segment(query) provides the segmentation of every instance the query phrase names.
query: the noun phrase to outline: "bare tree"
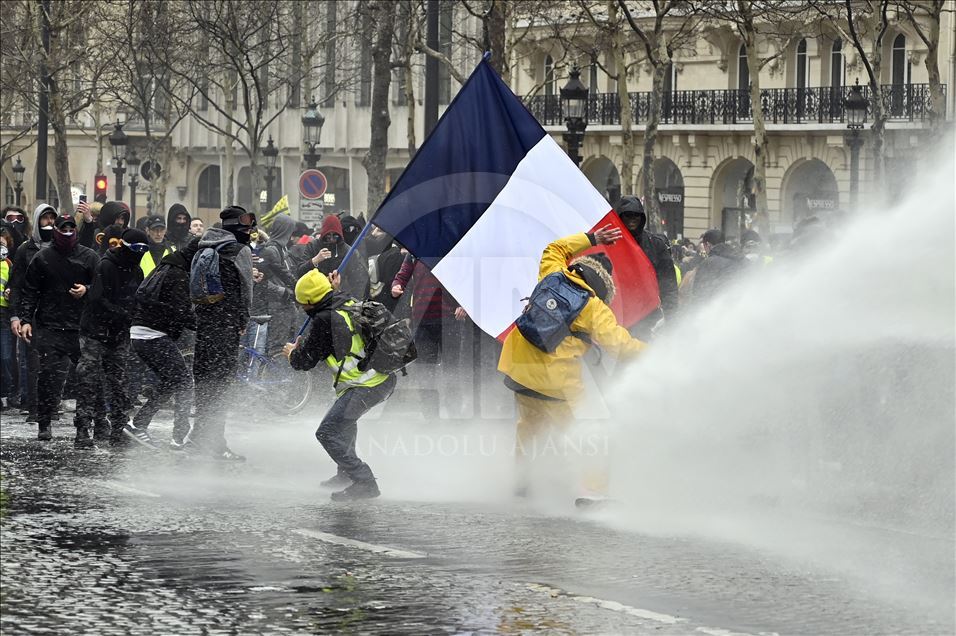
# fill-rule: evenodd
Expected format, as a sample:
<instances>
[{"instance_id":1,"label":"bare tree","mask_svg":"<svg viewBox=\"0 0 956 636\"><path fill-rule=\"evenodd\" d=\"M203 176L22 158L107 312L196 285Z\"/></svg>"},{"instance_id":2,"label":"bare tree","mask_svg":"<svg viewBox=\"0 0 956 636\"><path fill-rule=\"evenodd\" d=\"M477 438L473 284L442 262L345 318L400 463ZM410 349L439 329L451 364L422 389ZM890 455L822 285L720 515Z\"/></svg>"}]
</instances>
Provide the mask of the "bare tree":
<instances>
[{"instance_id":1,"label":"bare tree","mask_svg":"<svg viewBox=\"0 0 956 636\"><path fill-rule=\"evenodd\" d=\"M929 123L932 133L938 132L945 119L946 103L939 65L939 51L941 19L944 11L953 11L953 4L942 0L897 0L897 10L903 12L919 38L928 49L924 63L927 70L930 95ZM949 9L945 8L949 3Z\"/></svg>"},{"instance_id":2,"label":"bare tree","mask_svg":"<svg viewBox=\"0 0 956 636\"><path fill-rule=\"evenodd\" d=\"M367 191L368 207L370 211L376 210L384 198L386 177L386 161L388 150L388 129L391 123L388 100L391 81L394 26L393 22L396 11L396 4L390 0L368 0L360 7L359 12L368 12L374 29L372 43L371 130L369 148L362 162L366 170L368 181Z\"/></svg>"},{"instance_id":3,"label":"bare tree","mask_svg":"<svg viewBox=\"0 0 956 636\"><path fill-rule=\"evenodd\" d=\"M643 44L647 63L651 66L653 79L643 145L641 181L641 190L650 221L655 229L660 229L659 203L656 194L654 169L655 149L663 104L665 76L671 72L675 52L691 43L691 38L698 38L698 28L705 14L692 8L690 4L677 0L652 0L651 4L653 11L646 19L635 18L625 0L617 0L628 24Z\"/></svg>"}]
</instances>

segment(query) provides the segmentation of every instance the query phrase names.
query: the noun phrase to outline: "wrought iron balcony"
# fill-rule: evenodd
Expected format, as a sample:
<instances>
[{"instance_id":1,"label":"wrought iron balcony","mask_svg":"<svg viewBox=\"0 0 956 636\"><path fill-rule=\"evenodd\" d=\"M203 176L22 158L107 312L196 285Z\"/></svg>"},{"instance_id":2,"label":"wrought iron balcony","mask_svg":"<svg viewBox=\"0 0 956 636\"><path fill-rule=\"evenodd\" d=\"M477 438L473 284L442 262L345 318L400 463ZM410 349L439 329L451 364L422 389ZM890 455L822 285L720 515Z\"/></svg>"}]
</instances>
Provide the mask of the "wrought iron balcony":
<instances>
[{"instance_id":1,"label":"wrought iron balcony","mask_svg":"<svg viewBox=\"0 0 956 636\"><path fill-rule=\"evenodd\" d=\"M825 124L845 123L844 102L851 89L845 86L771 89L761 89L761 101L766 123L781 124ZM680 90L666 93L662 101L660 123L690 125L751 123L752 117L749 90ZM928 118L931 99L928 84L883 85L883 102L890 121L921 121ZM599 93L589 96L588 120L591 125L620 125L620 104L617 93ZM539 95L526 100L526 105L543 126L565 126L560 97ZM631 92L629 96L633 125L646 124L649 116L651 92ZM869 86L862 86L863 96L869 99Z\"/></svg>"}]
</instances>

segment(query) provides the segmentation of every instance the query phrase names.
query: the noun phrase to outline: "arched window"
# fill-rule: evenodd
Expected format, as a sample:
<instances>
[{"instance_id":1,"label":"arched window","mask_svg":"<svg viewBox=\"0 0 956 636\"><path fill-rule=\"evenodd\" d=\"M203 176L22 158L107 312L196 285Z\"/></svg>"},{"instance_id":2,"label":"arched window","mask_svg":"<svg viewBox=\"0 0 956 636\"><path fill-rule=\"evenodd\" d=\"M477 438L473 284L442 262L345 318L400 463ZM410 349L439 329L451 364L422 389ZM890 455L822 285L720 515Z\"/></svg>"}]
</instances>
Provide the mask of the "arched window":
<instances>
[{"instance_id":1,"label":"arched window","mask_svg":"<svg viewBox=\"0 0 956 636\"><path fill-rule=\"evenodd\" d=\"M893 42L892 51L892 84L895 86L901 86L910 82L910 66L906 58L906 40L904 34L898 34Z\"/></svg>"},{"instance_id":2,"label":"arched window","mask_svg":"<svg viewBox=\"0 0 956 636\"><path fill-rule=\"evenodd\" d=\"M198 208L221 209L220 167L216 165L208 166L200 173L198 183Z\"/></svg>"},{"instance_id":3,"label":"arched window","mask_svg":"<svg viewBox=\"0 0 956 636\"><path fill-rule=\"evenodd\" d=\"M838 38L832 43L831 52L830 82L836 93L844 85L844 59L842 51L843 44L841 39Z\"/></svg>"},{"instance_id":4,"label":"arched window","mask_svg":"<svg viewBox=\"0 0 956 636\"><path fill-rule=\"evenodd\" d=\"M798 89L803 89L807 88L808 82L808 64L807 43L806 39L801 39L797 45L796 56L796 85Z\"/></svg>"},{"instance_id":5,"label":"arched window","mask_svg":"<svg viewBox=\"0 0 956 636\"><path fill-rule=\"evenodd\" d=\"M544 62L544 83L545 95L550 97L555 95L554 61L551 55L546 55Z\"/></svg>"},{"instance_id":6,"label":"arched window","mask_svg":"<svg viewBox=\"0 0 956 636\"><path fill-rule=\"evenodd\" d=\"M747 52L745 44L741 44L738 53L738 90L743 91L749 91L750 83L750 78L749 67L747 61Z\"/></svg>"}]
</instances>

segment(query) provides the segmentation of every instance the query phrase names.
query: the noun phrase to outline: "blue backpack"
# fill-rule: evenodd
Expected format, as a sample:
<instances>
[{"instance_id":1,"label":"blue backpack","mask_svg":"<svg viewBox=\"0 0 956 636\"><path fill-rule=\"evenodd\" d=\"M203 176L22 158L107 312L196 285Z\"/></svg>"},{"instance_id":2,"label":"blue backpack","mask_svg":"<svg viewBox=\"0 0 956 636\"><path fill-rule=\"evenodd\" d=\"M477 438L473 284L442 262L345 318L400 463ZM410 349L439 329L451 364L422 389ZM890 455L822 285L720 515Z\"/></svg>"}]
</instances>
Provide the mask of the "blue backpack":
<instances>
[{"instance_id":1,"label":"blue backpack","mask_svg":"<svg viewBox=\"0 0 956 636\"><path fill-rule=\"evenodd\" d=\"M571 332L571 325L584 308L591 295L588 291L574 284L562 272L555 272L544 277L536 286L528 299L528 304L516 322L516 327L525 339L544 352L553 353L565 337L577 335Z\"/></svg>"},{"instance_id":2,"label":"blue backpack","mask_svg":"<svg viewBox=\"0 0 956 636\"><path fill-rule=\"evenodd\" d=\"M226 244L222 244L214 248L207 247L198 251L192 259L189 282L191 299L194 304L214 304L220 302L225 296L221 280L219 266L219 250Z\"/></svg>"}]
</instances>

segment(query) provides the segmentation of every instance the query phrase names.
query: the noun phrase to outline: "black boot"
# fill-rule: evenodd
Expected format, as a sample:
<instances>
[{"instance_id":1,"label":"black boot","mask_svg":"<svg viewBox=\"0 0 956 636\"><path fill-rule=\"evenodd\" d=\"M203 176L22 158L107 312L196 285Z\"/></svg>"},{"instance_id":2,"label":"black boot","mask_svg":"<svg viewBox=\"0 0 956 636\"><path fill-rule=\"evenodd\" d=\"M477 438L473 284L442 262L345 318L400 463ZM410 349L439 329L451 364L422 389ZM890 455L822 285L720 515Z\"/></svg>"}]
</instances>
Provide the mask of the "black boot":
<instances>
[{"instance_id":1,"label":"black boot","mask_svg":"<svg viewBox=\"0 0 956 636\"><path fill-rule=\"evenodd\" d=\"M37 439L40 441L48 441L52 440L52 426L48 423L43 424L38 424L38 434Z\"/></svg>"},{"instance_id":2,"label":"black boot","mask_svg":"<svg viewBox=\"0 0 956 636\"><path fill-rule=\"evenodd\" d=\"M76 429L76 436L74 442L74 448L79 449L91 449L95 448L95 445L91 431L88 426L78 426Z\"/></svg>"},{"instance_id":3,"label":"black boot","mask_svg":"<svg viewBox=\"0 0 956 636\"><path fill-rule=\"evenodd\" d=\"M349 501L365 499L370 499L378 497L381 494L376 482L373 478L372 480L357 481L343 490L332 493L331 497L332 501Z\"/></svg>"},{"instance_id":4,"label":"black boot","mask_svg":"<svg viewBox=\"0 0 956 636\"><path fill-rule=\"evenodd\" d=\"M320 482L320 487L324 488L335 489L344 488L352 484L353 480L345 473L339 470L334 476L324 481Z\"/></svg>"},{"instance_id":5,"label":"black boot","mask_svg":"<svg viewBox=\"0 0 956 636\"><path fill-rule=\"evenodd\" d=\"M105 419L95 421L93 431L93 439L96 441L105 442L109 441L110 437L111 425L109 421Z\"/></svg>"}]
</instances>

